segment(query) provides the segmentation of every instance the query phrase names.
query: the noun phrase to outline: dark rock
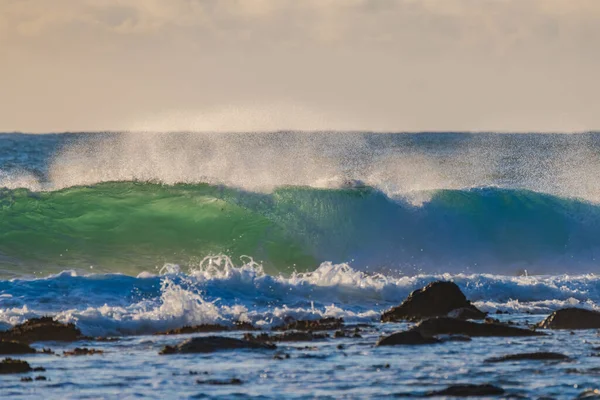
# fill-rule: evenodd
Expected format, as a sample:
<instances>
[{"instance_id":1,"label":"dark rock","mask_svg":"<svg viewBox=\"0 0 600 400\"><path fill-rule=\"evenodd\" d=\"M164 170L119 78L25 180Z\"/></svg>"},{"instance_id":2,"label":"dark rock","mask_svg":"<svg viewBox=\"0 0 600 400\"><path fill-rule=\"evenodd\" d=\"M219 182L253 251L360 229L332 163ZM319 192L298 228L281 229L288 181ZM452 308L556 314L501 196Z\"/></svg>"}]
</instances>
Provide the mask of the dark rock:
<instances>
[{"instance_id":1,"label":"dark rock","mask_svg":"<svg viewBox=\"0 0 600 400\"><path fill-rule=\"evenodd\" d=\"M531 336L541 336L545 334L531 330L523 329L503 324L491 323L477 323L469 321L455 319L447 317L438 317L422 321L410 330L419 331L423 336L430 337L440 335L464 335L472 337L508 337Z\"/></svg>"},{"instance_id":2,"label":"dark rock","mask_svg":"<svg viewBox=\"0 0 600 400\"><path fill-rule=\"evenodd\" d=\"M178 335L182 334L205 333L210 333L228 331L231 329L227 326L216 324L201 324L203 325L187 326L157 333L154 335Z\"/></svg>"},{"instance_id":3,"label":"dark rock","mask_svg":"<svg viewBox=\"0 0 600 400\"><path fill-rule=\"evenodd\" d=\"M578 308L566 308L554 312L542 322L537 325L539 328L550 329L568 329L572 330L587 329L600 329L600 312Z\"/></svg>"},{"instance_id":4,"label":"dark rock","mask_svg":"<svg viewBox=\"0 0 600 400\"><path fill-rule=\"evenodd\" d=\"M403 303L383 313L380 321L385 322L410 321L416 322L429 317L444 316L455 310L460 310L458 313L471 319L483 319L487 314L479 310L469 302L456 284L452 282L437 281L429 284L424 288L413 291Z\"/></svg>"},{"instance_id":5,"label":"dark rock","mask_svg":"<svg viewBox=\"0 0 600 400\"><path fill-rule=\"evenodd\" d=\"M4 332L0 332L0 340L17 341L24 343L30 343L40 341L67 341L67 342L79 340L83 338L80 330L72 323L66 324L54 320L50 317L43 317L31 319Z\"/></svg>"},{"instance_id":6,"label":"dark rock","mask_svg":"<svg viewBox=\"0 0 600 400\"><path fill-rule=\"evenodd\" d=\"M258 335L248 334L248 333L244 335L244 340L255 341L262 343L287 342L306 341L310 341L320 339L324 339L330 337L326 334L318 334L310 332L292 331L277 335L269 335L265 333Z\"/></svg>"},{"instance_id":7,"label":"dark rock","mask_svg":"<svg viewBox=\"0 0 600 400\"><path fill-rule=\"evenodd\" d=\"M23 373L29 372L32 370L30 366L26 361L16 359L6 358L0 362L0 374L4 374Z\"/></svg>"},{"instance_id":8,"label":"dark rock","mask_svg":"<svg viewBox=\"0 0 600 400\"><path fill-rule=\"evenodd\" d=\"M224 325L216 324L204 324L192 326L186 326L162 332L155 333L155 335L178 335L182 334L205 333L211 333L229 331L235 330L238 331L255 331L261 329L255 328L252 324L245 322L237 321L232 328Z\"/></svg>"},{"instance_id":9,"label":"dark rock","mask_svg":"<svg viewBox=\"0 0 600 400\"><path fill-rule=\"evenodd\" d=\"M479 320L485 317L487 314L479 310L473 306L469 308L465 307L456 309L449 312L447 316L458 319L468 320L470 319L475 320Z\"/></svg>"},{"instance_id":10,"label":"dark rock","mask_svg":"<svg viewBox=\"0 0 600 400\"><path fill-rule=\"evenodd\" d=\"M273 359L280 360L289 359L290 357L290 355L286 353L282 354L275 354L273 357Z\"/></svg>"},{"instance_id":11,"label":"dark rock","mask_svg":"<svg viewBox=\"0 0 600 400\"><path fill-rule=\"evenodd\" d=\"M427 337L423 336L420 332L412 330L407 331L403 331L394 333L386 337L382 338L377 342L376 346L399 345L422 345L440 343L440 340L433 337Z\"/></svg>"},{"instance_id":12,"label":"dark rock","mask_svg":"<svg viewBox=\"0 0 600 400\"><path fill-rule=\"evenodd\" d=\"M445 389L438 391L427 392L426 397L447 396L463 397L476 396L503 395L505 392L502 388L489 384L478 385L472 384L459 384L450 386Z\"/></svg>"},{"instance_id":13,"label":"dark rock","mask_svg":"<svg viewBox=\"0 0 600 400\"><path fill-rule=\"evenodd\" d=\"M596 400L600 399L600 389L587 389L578 395L576 399Z\"/></svg>"},{"instance_id":14,"label":"dark rock","mask_svg":"<svg viewBox=\"0 0 600 400\"><path fill-rule=\"evenodd\" d=\"M496 363L500 362L521 361L527 360L534 361L571 361L570 357L559 353L549 352L537 352L535 353L528 353L514 354L508 355L486 359L485 362Z\"/></svg>"},{"instance_id":15,"label":"dark rock","mask_svg":"<svg viewBox=\"0 0 600 400\"><path fill-rule=\"evenodd\" d=\"M33 378L29 377L23 377L19 380L22 382L29 382L33 381Z\"/></svg>"},{"instance_id":16,"label":"dark rock","mask_svg":"<svg viewBox=\"0 0 600 400\"><path fill-rule=\"evenodd\" d=\"M334 333L334 338L362 338L362 336L360 333L360 329L358 328L354 328L356 329L350 331L346 330L339 330Z\"/></svg>"},{"instance_id":17,"label":"dark rock","mask_svg":"<svg viewBox=\"0 0 600 400\"><path fill-rule=\"evenodd\" d=\"M449 334L451 335L440 335L435 337L442 342L468 342L472 341L472 338L468 336L464 335L455 335Z\"/></svg>"},{"instance_id":18,"label":"dark rock","mask_svg":"<svg viewBox=\"0 0 600 400\"><path fill-rule=\"evenodd\" d=\"M294 321L282 326L274 328L274 330L281 331L291 330L310 331L318 331L335 330L339 329L343 327L343 318L338 318L329 317L317 320L304 320Z\"/></svg>"},{"instance_id":19,"label":"dark rock","mask_svg":"<svg viewBox=\"0 0 600 400\"><path fill-rule=\"evenodd\" d=\"M102 354L105 352L104 351L96 349L84 348L78 348L78 347L74 349L69 351L64 351L63 354L65 356L78 356L89 355Z\"/></svg>"},{"instance_id":20,"label":"dark rock","mask_svg":"<svg viewBox=\"0 0 600 400\"><path fill-rule=\"evenodd\" d=\"M275 349L276 347L271 344L254 341L244 340L225 337L213 336L207 337L197 337L186 340L174 346L165 346L159 354L163 355L172 354L199 353L207 353L222 350L245 349Z\"/></svg>"},{"instance_id":21,"label":"dark rock","mask_svg":"<svg viewBox=\"0 0 600 400\"><path fill-rule=\"evenodd\" d=\"M483 322L489 324L499 324L500 322L500 320L495 318L486 317Z\"/></svg>"},{"instance_id":22,"label":"dark rock","mask_svg":"<svg viewBox=\"0 0 600 400\"><path fill-rule=\"evenodd\" d=\"M23 354L27 354L36 353L36 350L31 347L27 344L14 341L0 341L0 354L5 355Z\"/></svg>"},{"instance_id":23,"label":"dark rock","mask_svg":"<svg viewBox=\"0 0 600 400\"><path fill-rule=\"evenodd\" d=\"M36 378L35 376L35 381L45 381L48 379L44 376L37 376Z\"/></svg>"},{"instance_id":24,"label":"dark rock","mask_svg":"<svg viewBox=\"0 0 600 400\"><path fill-rule=\"evenodd\" d=\"M220 380L213 379L209 380L197 380L196 382L197 384L216 385L240 385L244 383L239 379L237 378L230 378L232 379Z\"/></svg>"},{"instance_id":25,"label":"dark rock","mask_svg":"<svg viewBox=\"0 0 600 400\"><path fill-rule=\"evenodd\" d=\"M44 372L47 370L43 367L36 367L31 370L34 372Z\"/></svg>"}]
</instances>

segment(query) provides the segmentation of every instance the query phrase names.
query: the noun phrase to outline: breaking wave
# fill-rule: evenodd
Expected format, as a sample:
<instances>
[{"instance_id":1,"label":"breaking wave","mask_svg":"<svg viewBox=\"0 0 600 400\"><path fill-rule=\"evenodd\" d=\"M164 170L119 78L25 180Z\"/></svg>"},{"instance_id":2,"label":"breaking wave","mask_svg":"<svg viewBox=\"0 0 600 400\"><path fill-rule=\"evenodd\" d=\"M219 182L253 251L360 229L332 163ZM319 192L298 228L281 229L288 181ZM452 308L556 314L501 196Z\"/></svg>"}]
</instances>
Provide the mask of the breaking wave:
<instances>
[{"instance_id":1,"label":"breaking wave","mask_svg":"<svg viewBox=\"0 0 600 400\"><path fill-rule=\"evenodd\" d=\"M198 184L169 185L134 182L108 182L53 191L34 192L27 189L0 189L0 267L9 275L58 272L66 268L134 274L170 263L193 266L210 254L224 254L233 258L252 256L270 273L313 270L323 262L350 262L353 267L361 270L399 272L406 274L456 272L514 274L527 269L531 274L569 271L573 273L595 271L600 253L600 205L522 189L482 188L431 191L420 206L402 197L391 197L378 190L366 186L338 189L322 189L306 187L279 187L268 193L258 193L220 185Z\"/></svg>"}]
</instances>

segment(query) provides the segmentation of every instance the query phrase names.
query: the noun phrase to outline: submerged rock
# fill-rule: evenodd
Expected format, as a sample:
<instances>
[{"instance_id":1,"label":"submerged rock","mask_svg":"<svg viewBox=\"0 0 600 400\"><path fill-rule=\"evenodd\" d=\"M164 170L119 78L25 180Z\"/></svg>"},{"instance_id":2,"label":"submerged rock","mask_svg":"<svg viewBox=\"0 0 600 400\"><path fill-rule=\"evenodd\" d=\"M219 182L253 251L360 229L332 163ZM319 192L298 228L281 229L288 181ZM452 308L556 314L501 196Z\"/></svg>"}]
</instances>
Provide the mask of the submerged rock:
<instances>
[{"instance_id":1,"label":"submerged rock","mask_svg":"<svg viewBox=\"0 0 600 400\"><path fill-rule=\"evenodd\" d=\"M304 320L294 321L289 323L285 325L274 328L274 330L283 331L289 330L312 331L316 331L337 330L343 327L344 322L342 318L327 317L329 318L325 318L317 320Z\"/></svg>"},{"instance_id":2,"label":"submerged rock","mask_svg":"<svg viewBox=\"0 0 600 400\"><path fill-rule=\"evenodd\" d=\"M253 341L217 336L211 336L207 337L197 337L186 340L174 346L166 346L158 353L162 355L173 354L196 353L207 353L222 350L245 349L267 349L271 350L276 348L276 346L268 343L262 343L257 341Z\"/></svg>"},{"instance_id":3,"label":"submerged rock","mask_svg":"<svg viewBox=\"0 0 600 400\"><path fill-rule=\"evenodd\" d=\"M413 291L403 303L383 313L380 321L385 322L410 321L416 322L427 318L439 316L445 316L454 311L459 317L469 319L483 319L487 314L479 310L468 301L460 289L455 283L446 281L437 281L429 284L424 288Z\"/></svg>"},{"instance_id":4,"label":"submerged rock","mask_svg":"<svg viewBox=\"0 0 600 400\"><path fill-rule=\"evenodd\" d=\"M215 324L203 324L201 325L189 326L185 326L178 328L162 332L155 333L155 335L178 335L182 334L203 333L208 333L228 331L229 327L223 325Z\"/></svg>"},{"instance_id":5,"label":"submerged rock","mask_svg":"<svg viewBox=\"0 0 600 400\"><path fill-rule=\"evenodd\" d=\"M408 331L396 332L388 336L382 338L377 342L376 346L401 345L422 345L440 343L441 341L436 338L423 336L420 332L412 330Z\"/></svg>"},{"instance_id":6,"label":"submerged rock","mask_svg":"<svg viewBox=\"0 0 600 400\"><path fill-rule=\"evenodd\" d=\"M247 334L243 335L245 340L261 342L262 343L284 342L305 341L309 341L328 338L330 336L326 334L319 334L310 332L295 331L291 332L286 332L282 334L276 335L271 335L264 333L259 335Z\"/></svg>"},{"instance_id":7,"label":"submerged rock","mask_svg":"<svg viewBox=\"0 0 600 400\"><path fill-rule=\"evenodd\" d=\"M84 338L79 329L72 323L66 324L56 321L51 317L43 317L41 318L33 318L6 331L0 333L0 340L9 341L18 341L24 343L30 343L40 341L75 341Z\"/></svg>"},{"instance_id":8,"label":"submerged rock","mask_svg":"<svg viewBox=\"0 0 600 400\"><path fill-rule=\"evenodd\" d=\"M566 308L554 312L543 321L537 325L539 328L550 329L569 329L573 330L586 329L600 329L600 312L579 308Z\"/></svg>"},{"instance_id":9,"label":"submerged rock","mask_svg":"<svg viewBox=\"0 0 600 400\"><path fill-rule=\"evenodd\" d=\"M26 354L36 353L36 350L31 347L27 344L14 341L0 341L0 354L3 355Z\"/></svg>"},{"instance_id":10,"label":"submerged rock","mask_svg":"<svg viewBox=\"0 0 600 400\"><path fill-rule=\"evenodd\" d=\"M217 324L205 324L190 326L185 326L178 328L162 332L155 333L155 335L177 335L182 334L205 333L209 333L229 331L235 330L238 331L255 331L260 329L255 327L251 324L246 322L236 322L233 327Z\"/></svg>"},{"instance_id":11,"label":"submerged rock","mask_svg":"<svg viewBox=\"0 0 600 400\"><path fill-rule=\"evenodd\" d=\"M506 392L502 388L489 384L475 385L477 384L459 384L457 385L452 385L440 391L432 391L425 394L425 397L448 396L462 397L477 396L502 395Z\"/></svg>"},{"instance_id":12,"label":"submerged rock","mask_svg":"<svg viewBox=\"0 0 600 400\"><path fill-rule=\"evenodd\" d=\"M64 351L63 354L65 356L78 356L89 355L102 354L105 352L102 350L86 348L78 348L78 347L74 349L69 351Z\"/></svg>"},{"instance_id":13,"label":"submerged rock","mask_svg":"<svg viewBox=\"0 0 600 400\"><path fill-rule=\"evenodd\" d=\"M559 353L549 352L537 352L533 353L524 353L507 355L499 357L495 357L491 358L485 360L485 362L496 363L500 362L521 361L569 361L572 359L565 355Z\"/></svg>"},{"instance_id":14,"label":"submerged rock","mask_svg":"<svg viewBox=\"0 0 600 400\"><path fill-rule=\"evenodd\" d=\"M360 330L357 326L354 330L337 330L334 334L334 338L362 338L362 335L360 334Z\"/></svg>"},{"instance_id":15,"label":"submerged rock","mask_svg":"<svg viewBox=\"0 0 600 400\"><path fill-rule=\"evenodd\" d=\"M32 371L31 365L25 361L16 359L6 358L0 362L0 374L5 374L24 373Z\"/></svg>"},{"instance_id":16,"label":"submerged rock","mask_svg":"<svg viewBox=\"0 0 600 400\"><path fill-rule=\"evenodd\" d=\"M446 317L438 317L422 321L410 330L419 332L424 336L430 337L440 335L464 335L472 337L494 337L492 336L503 337L534 336L541 336L545 334L531 330L523 329L503 324L493 323L479 323Z\"/></svg>"},{"instance_id":17,"label":"submerged rock","mask_svg":"<svg viewBox=\"0 0 600 400\"><path fill-rule=\"evenodd\" d=\"M218 379L200 380L196 380L196 384L215 385L242 385L243 381L237 378L230 378L232 379L216 380Z\"/></svg>"}]
</instances>

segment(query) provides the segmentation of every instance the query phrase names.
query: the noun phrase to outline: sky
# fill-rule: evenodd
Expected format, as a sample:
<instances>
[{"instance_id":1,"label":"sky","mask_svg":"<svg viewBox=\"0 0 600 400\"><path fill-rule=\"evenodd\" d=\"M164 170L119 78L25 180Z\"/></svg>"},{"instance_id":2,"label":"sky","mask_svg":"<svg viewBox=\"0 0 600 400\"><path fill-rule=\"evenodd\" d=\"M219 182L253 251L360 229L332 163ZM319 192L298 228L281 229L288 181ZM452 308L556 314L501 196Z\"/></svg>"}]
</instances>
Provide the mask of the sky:
<instances>
[{"instance_id":1,"label":"sky","mask_svg":"<svg viewBox=\"0 0 600 400\"><path fill-rule=\"evenodd\" d=\"M600 129L600 0L55 0L0 0L0 131L43 132L120 130L169 131L353 130L394 131L584 131Z\"/></svg>"}]
</instances>

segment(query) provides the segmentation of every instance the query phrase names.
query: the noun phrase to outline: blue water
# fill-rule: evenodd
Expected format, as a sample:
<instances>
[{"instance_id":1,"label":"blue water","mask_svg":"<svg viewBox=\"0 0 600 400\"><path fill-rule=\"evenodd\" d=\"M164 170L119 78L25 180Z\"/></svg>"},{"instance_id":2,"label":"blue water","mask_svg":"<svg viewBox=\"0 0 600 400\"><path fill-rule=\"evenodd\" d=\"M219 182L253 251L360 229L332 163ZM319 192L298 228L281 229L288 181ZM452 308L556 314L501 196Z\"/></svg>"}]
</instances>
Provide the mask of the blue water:
<instances>
[{"instance_id":1,"label":"blue water","mask_svg":"<svg viewBox=\"0 0 600 400\"><path fill-rule=\"evenodd\" d=\"M500 318L523 324L538 322L555 309L570 306L598 309L600 302L600 277L596 276L600 244L600 135L394 134L311 134L301 133L208 135L184 134L124 134L0 135L0 330L43 314L76 324L87 336L118 336L118 341L67 344L39 343L61 354L64 349L86 346L105 350L105 354L85 357L28 356L20 357L46 369L47 381L21 382L19 376L0 376L0 394L14 398L173 398L392 398L396 395L415 396L456 383L494 383L511 394L529 397L574 398L588 388L597 388L597 351L600 341L594 331L552 332L544 338L484 338L423 347L373 348L378 336L406 327L402 324L379 324L380 312L399 303L412 291L438 279L455 281L476 306ZM185 336L156 336L151 334L187 325L244 321L266 330L290 319L313 319L331 316L344 318L347 324L370 324L359 339L328 339L315 342L282 344L277 352L290 354L290 359L275 360L269 351L224 352L207 355L157 356L161 346L181 341ZM571 363L530 362L487 364L482 361L490 356L537 351L559 351L575 358ZM210 385L196 380L241 378L242 385Z\"/></svg>"}]
</instances>

